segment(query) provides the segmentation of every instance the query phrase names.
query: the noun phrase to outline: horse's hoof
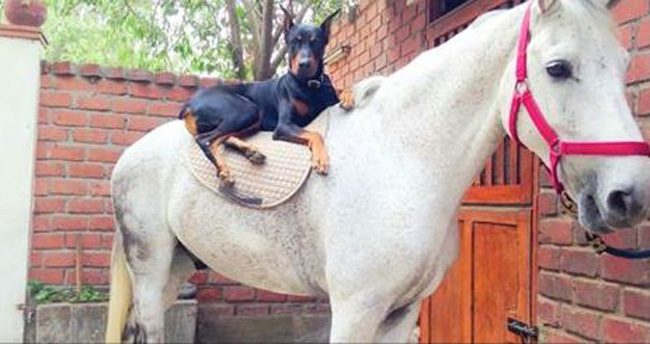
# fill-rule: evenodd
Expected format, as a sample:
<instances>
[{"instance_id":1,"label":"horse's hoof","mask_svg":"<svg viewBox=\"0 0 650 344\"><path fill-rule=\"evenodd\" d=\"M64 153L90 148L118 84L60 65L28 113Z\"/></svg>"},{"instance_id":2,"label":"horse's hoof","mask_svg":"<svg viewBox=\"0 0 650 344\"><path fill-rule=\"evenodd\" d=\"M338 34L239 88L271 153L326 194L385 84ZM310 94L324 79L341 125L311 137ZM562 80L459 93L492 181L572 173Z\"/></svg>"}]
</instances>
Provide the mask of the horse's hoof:
<instances>
[{"instance_id":1,"label":"horse's hoof","mask_svg":"<svg viewBox=\"0 0 650 344\"><path fill-rule=\"evenodd\" d=\"M265 155L260 152L256 151L248 155L247 157L250 162L255 165L261 165L265 163L266 157Z\"/></svg>"}]
</instances>

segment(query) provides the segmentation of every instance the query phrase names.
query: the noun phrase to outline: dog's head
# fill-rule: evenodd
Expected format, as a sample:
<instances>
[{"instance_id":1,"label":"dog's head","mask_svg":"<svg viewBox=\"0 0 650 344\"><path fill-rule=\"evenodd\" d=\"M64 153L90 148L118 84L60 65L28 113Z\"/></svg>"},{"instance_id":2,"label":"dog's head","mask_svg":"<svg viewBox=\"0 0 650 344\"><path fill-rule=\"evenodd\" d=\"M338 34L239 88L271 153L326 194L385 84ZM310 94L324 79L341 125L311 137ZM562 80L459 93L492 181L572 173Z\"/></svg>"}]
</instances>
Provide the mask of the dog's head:
<instances>
[{"instance_id":1,"label":"dog's head","mask_svg":"<svg viewBox=\"0 0 650 344\"><path fill-rule=\"evenodd\" d=\"M305 80L312 79L319 76L322 72L323 68L323 59L325 52L325 48L329 41L330 29L333 18L341 11L338 10L326 18L319 27L308 24L295 25L292 14L283 7L281 7L285 16L283 24L285 41L287 46L289 61L289 72L299 79Z\"/></svg>"}]
</instances>

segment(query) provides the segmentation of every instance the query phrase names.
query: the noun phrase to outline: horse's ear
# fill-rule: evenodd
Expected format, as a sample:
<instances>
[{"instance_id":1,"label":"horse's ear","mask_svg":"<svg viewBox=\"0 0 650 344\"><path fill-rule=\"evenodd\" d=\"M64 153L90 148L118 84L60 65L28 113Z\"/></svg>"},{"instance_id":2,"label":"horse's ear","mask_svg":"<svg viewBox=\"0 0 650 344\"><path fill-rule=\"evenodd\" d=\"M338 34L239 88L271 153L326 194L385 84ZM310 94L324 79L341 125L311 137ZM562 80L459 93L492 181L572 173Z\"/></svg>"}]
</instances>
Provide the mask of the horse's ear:
<instances>
[{"instance_id":1,"label":"horse's ear","mask_svg":"<svg viewBox=\"0 0 650 344\"><path fill-rule=\"evenodd\" d=\"M330 30L333 19L339 14L341 10L339 9L338 9L324 20L320 27L321 29L325 34L326 41L329 41Z\"/></svg>"},{"instance_id":2,"label":"horse's ear","mask_svg":"<svg viewBox=\"0 0 650 344\"><path fill-rule=\"evenodd\" d=\"M295 25L294 23L293 16L284 6L280 5L281 10L284 12L283 29L285 34Z\"/></svg>"},{"instance_id":3,"label":"horse's ear","mask_svg":"<svg viewBox=\"0 0 650 344\"><path fill-rule=\"evenodd\" d=\"M545 14L551 11L560 6L560 1L558 0L536 0L536 4L539 10L542 14Z\"/></svg>"}]
</instances>

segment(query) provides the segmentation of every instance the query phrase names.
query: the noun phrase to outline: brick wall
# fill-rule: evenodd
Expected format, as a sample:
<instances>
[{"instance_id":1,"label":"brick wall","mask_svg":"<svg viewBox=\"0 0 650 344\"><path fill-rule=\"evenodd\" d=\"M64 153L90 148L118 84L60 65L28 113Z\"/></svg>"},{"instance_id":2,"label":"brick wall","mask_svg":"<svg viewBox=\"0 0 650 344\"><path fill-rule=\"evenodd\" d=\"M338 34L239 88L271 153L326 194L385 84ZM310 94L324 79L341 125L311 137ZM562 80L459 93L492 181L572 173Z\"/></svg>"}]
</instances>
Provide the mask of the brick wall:
<instances>
[{"instance_id":1,"label":"brick wall","mask_svg":"<svg viewBox=\"0 0 650 344\"><path fill-rule=\"evenodd\" d=\"M648 261L632 261L606 256L598 256L584 243L584 230L558 204L557 199L545 175L540 194L540 221L538 321L548 342L581 342L588 341L611 342L650 342L650 294L647 290L650 285L650 265ZM620 24L619 33L622 42L630 50L632 58L628 77L629 85L629 98L639 123L647 138L650 138L650 80L650 0L622 0L613 10L614 19ZM650 248L650 225L646 224L635 230L628 230L607 236L608 243L619 247Z\"/></svg>"},{"instance_id":2,"label":"brick wall","mask_svg":"<svg viewBox=\"0 0 650 344\"><path fill-rule=\"evenodd\" d=\"M114 227L109 180L114 164L124 149L152 129L176 117L182 102L188 99L199 87L219 83L219 79L178 76L168 73L153 74L142 70L126 70L88 65L78 66L67 63L55 63L43 66L38 131L33 228L29 278L53 285L74 285L78 277L82 283L103 287L107 286ZM327 311L327 304L313 299L279 295L242 286L213 272L199 272L192 279L201 287L197 298L204 303L219 303L215 309L221 314L315 313Z\"/></svg>"}]
</instances>

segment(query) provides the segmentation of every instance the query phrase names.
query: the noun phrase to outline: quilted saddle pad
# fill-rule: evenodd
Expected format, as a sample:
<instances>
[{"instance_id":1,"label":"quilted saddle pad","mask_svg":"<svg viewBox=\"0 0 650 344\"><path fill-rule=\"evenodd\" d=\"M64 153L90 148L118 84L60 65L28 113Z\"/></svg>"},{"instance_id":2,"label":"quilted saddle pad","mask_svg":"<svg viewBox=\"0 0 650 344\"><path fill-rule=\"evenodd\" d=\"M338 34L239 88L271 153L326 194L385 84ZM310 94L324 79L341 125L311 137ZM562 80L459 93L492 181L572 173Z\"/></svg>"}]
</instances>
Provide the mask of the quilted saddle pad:
<instances>
[{"instance_id":1,"label":"quilted saddle pad","mask_svg":"<svg viewBox=\"0 0 650 344\"><path fill-rule=\"evenodd\" d=\"M216 174L216 168L207 158L197 144L191 144L187 152L187 161L192 173L201 184L216 193L228 199L244 206L256 209L268 209L279 205L285 202L298 192L311 173L311 153L308 147L297 144L273 140L271 132L260 132L244 140L249 143L256 146L266 157L264 164L254 165L239 152L231 148L221 147L223 155L235 181L234 187L225 187ZM305 129L315 132L319 132L325 138L330 110L326 110L312 123Z\"/></svg>"}]
</instances>

